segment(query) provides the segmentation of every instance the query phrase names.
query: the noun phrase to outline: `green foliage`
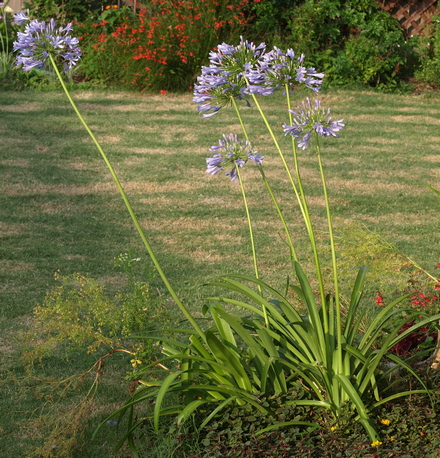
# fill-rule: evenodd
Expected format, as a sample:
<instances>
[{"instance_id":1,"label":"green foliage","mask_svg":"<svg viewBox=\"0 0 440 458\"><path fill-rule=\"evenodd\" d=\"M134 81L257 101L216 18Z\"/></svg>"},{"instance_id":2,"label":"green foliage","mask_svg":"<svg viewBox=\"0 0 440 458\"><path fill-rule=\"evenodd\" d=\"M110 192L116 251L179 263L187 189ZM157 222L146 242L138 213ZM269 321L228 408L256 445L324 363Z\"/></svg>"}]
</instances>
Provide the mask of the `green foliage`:
<instances>
[{"instance_id":1,"label":"green foliage","mask_svg":"<svg viewBox=\"0 0 440 458\"><path fill-rule=\"evenodd\" d=\"M440 16L433 16L432 21L428 29L428 35L421 40L418 50L420 55L420 67L416 73L416 77L425 82L440 88Z\"/></svg>"},{"instance_id":2,"label":"green foliage","mask_svg":"<svg viewBox=\"0 0 440 458\"><path fill-rule=\"evenodd\" d=\"M397 247L390 243L377 231L370 230L364 225L356 221L349 221L337 229L335 240L338 259L338 268L341 278L346 278L357 266L362 265L368 266L367 282L373 290L368 291L369 298L379 290L383 296L390 297L401 294L409 288L416 289L414 285L420 290L431 289L436 279L422 268L413 260L397 249ZM330 283L330 270L327 275ZM344 291L345 295L350 291Z\"/></svg>"},{"instance_id":3,"label":"green foliage","mask_svg":"<svg viewBox=\"0 0 440 458\"><path fill-rule=\"evenodd\" d=\"M336 422L324 412L317 413L311 409L295 405L295 399L303 397L299 389L286 398L273 398L264 401L274 405L275 417L264 415L248 406L241 408L229 408L199 436L200 450L197 454L185 455L192 458L251 457L265 457L276 458L285 456L298 458L316 456L331 458L342 456L361 458L379 456L414 456L404 454L408 447L433 458L437 456L440 449L440 442L437 437L440 426L439 416L435 413L440 407L440 397L435 399L434 411L427 402L426 396L415 395L410 398L400 399L376 409L372 413L383 437L378 447L372 447L363 432L360 424L354 420L352 412L348 409ZM295 426L276 429L256 437L255 432L259 427L273 424L277 421L294 418L308 418L320 424L320 429L311 431L301 430ZM435 389L439 381L439 373L433 372L428 377L430 388Z\"/></svg>"},{"instance_id":4,"label":"green foliage","mask_svg":"<svg viewBox=\"0 0 440 458\"><path fill-rule=\"evenodd\" d=\"M321 1L309 0L291 10L290 17L285 29L289 32L285 38L285 42L299 52L305 53L310 62L322 68L326 73L327 84L334 85L362 84L390 90L395 89L399 86L401 75L412 73L415 53L412 42L407 41L399 24L391 15L382 11L375 1L365 0L350 2L344 2L337 0L327 0Z\"/></svg>"},{"instance_id":5,"label":"green foliage","mask_svg":"<svg viewBox=\"0 0 440 458\"><path fill-rule=\"evenodd\" d=\"M13 21L13 18L11 10L9 6L9 0L1 3L0 10L0 86L12 79L14 75L15 57L12 52L13 46L13 42L15 39L18 28Z\"/></svg>"},{"instance_id":6,"label":"green foliage","mask_svg":"<svg viewBox=\"0 0 440 458\"><path fill-rule=\"evenodd\" d=\"M106 5L112 4L112 2L105 0L33 0L24 3L24 8L29 10L30 17L40 20L50 20L51 18L55 18L61 23L65 23L73 21L80 21L88 19L91 17L97 17Z\"/></svg>"}]
</instances>

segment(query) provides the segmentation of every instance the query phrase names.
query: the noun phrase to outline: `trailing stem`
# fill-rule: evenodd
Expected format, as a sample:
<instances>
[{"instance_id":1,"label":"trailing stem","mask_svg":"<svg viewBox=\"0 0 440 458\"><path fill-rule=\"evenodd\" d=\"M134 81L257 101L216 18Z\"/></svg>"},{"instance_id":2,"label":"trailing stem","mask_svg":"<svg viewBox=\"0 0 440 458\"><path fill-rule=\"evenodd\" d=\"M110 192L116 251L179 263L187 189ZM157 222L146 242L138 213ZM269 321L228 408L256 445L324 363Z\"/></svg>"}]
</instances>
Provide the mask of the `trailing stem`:
<instances>
[{"instance_id":1,"label":"trailing stem","mask_svg":"<svg viewBox=\"0 0 440 458\"><path fill-rule=\"evenodd\" d=\"M136 228L159 274L172 297L184 315L194 328L198 335L204 338L204 333L191 314L179 298L168 280L157 259L148 240L145 235L134 212L126 194L113 167L103 149L81 114L71 96L66 86L54 60L51 54L49 52L49 58L53 68L72 107L86 130L96 146L107 166L113 178L131 217Z\"/></svg>"}]
</instances>

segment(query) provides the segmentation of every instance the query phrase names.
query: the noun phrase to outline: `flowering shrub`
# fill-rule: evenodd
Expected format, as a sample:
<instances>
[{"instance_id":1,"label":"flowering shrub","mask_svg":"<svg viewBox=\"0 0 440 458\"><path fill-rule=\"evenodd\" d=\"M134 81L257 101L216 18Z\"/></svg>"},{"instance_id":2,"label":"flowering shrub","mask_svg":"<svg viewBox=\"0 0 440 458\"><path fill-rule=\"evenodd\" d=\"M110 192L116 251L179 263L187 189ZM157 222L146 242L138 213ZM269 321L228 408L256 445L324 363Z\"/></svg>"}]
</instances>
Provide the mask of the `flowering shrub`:
<instances>
[{"instance_id":1,"label":"flowering shrub","mask_svg":"<svg viewBox=\"0 0 440 458\"><path fill-rule=\"evenodd\" d=\"M98 23L83 25L83 37L85 56L83 63L83 70L88 78L106 79L111 66L112 78L137 90L172 90L187 90L193 85L198 68L206 61L209 52L218 42L226 37L233 40L237 39L247 23L247 14L246 10L249 0L233 0L229 3L213 0L152 0L147 7L139 10L137 16L129 15L125 8L123 16L119 15L118 20L113 19L118 12L110 10L103 13ZM102 63L98 64L103 54L107 54Z\"/></svg>"}]
</instances>

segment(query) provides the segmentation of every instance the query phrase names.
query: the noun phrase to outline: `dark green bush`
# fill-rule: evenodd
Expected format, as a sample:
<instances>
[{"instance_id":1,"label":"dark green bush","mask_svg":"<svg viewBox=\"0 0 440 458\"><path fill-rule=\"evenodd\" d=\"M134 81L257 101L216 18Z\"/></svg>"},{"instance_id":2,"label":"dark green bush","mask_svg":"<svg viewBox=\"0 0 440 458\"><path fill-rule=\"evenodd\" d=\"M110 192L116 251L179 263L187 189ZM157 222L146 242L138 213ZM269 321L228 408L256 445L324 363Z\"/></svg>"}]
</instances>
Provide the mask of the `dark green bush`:
<instances>
[{"instance_id":1,"label":"dark green bush","mask_svg":"<svg viewBox=\"0 0 440 458\"><path fill-rule=\"evenodd\" d=\"M421 40L418 50L420 54L420 67L416 73L416 77L425 82L440 88L440 16L434 16L428 30L428 35Z\"/></svg>"},{"instance_id":2,"label":"dark green bush","mask_svg":"<svg viewBox=\"0 0 440 458\"><path fill-rule=\"evenodd\" d=\"M33 0L24 3L24 8L29 10L30 17L40 20L48 20L51 18L55 18L59 20L63 23L74 21L83 21L92 17L96 17L104 10L107 5L111 5L115 3L108 0Z\"/></svg>"},{"instance_id":3,"label":"dark green bush","mask_svg":"<svg viewBox=\"0 0 440 458\"><path fill-rule=\"evenodd\" d=\"M406 40L402 29L396 19L381 10L374 0L357 0L349 3L339 0L307 0L289 11L285 39L296 51L305 53L308 61L326 73L326 83L332 85L362 84L387 89L392 89L398 86L402 75L412 75L415 57L412 41Z\"/></svg>"}]
</instances>

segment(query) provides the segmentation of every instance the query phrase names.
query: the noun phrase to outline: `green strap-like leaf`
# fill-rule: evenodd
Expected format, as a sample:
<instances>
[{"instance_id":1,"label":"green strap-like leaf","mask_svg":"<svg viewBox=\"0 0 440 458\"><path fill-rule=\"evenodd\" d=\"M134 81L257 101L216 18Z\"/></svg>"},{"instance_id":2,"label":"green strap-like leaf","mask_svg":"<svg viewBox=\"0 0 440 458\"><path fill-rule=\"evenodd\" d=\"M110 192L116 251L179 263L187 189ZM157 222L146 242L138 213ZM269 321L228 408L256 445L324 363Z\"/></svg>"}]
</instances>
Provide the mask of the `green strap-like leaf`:
<instances>
[{"instance_id":1,"label":"green strap-like leaf","mask_svg":"<svg viewBox=\"0 0 440 458\"><path fill-rule=\"evenodd\" d=\"M252 391L252 385L240 360L235 353L230 350L211 332L207 330L206 335L206 341L214 356L217 360L225 365L233 376L239 387L248 391Z\"/></svg>"},{"instance_id":2,"label":"green strap-like leaf","mask_svg":"<svg viewBox=\"0 0 440 458\"><path fill-rule=\"evenodd\" d=\"M340 374L336 374L336 377L340 382L343 388L347 394L350 400L355 406L359 416L360 420L367 432L372 442L376 442L379 438L379 436L367 412L367 410L358 393L349 380L347 376Z\"/></svg>"},{"instance_id":3,"label":"green strap-like leaf","mask_svg":"<svg viewBox=\"0 0 440 458\"><path fill-rule=\"evenodd\" d=\"M171 374L163 381L156 398L154 410L154 418L153 422L156 433L160 432L159 431L159 419L162 403L167 393L170 386L175 380L175 379L181 375L181 371L176 371L175 373Z\"/></svg>"},{"instance_id":4,"label":"green strap-like leaf","mask_svg":"<svg viewBox=\"0 0 440 458\"><path fill-rule=\"evenodd\" d=\"M348 311L344 330L344 334L348 343L351 339L349 338L350 332L355 322L359 306L363 291L367 270L367 266L362 266L359 270L352 291L350 305Z\"/></svg>"},{"instance_id":5,"label":"green strap-like leaf","mask_svg":"<svg viewBox=\"0 0 440 458\"><path fill-rule=\"evenodd\" d=\"M211 402L208 400L200 399L202 400L195 400L186 405L184 409L180 412L176 419L177 423L178 427L179 426L189 418L192 413L196 410L202 405L209 403Z\"/></svg>"}]
</instances>

